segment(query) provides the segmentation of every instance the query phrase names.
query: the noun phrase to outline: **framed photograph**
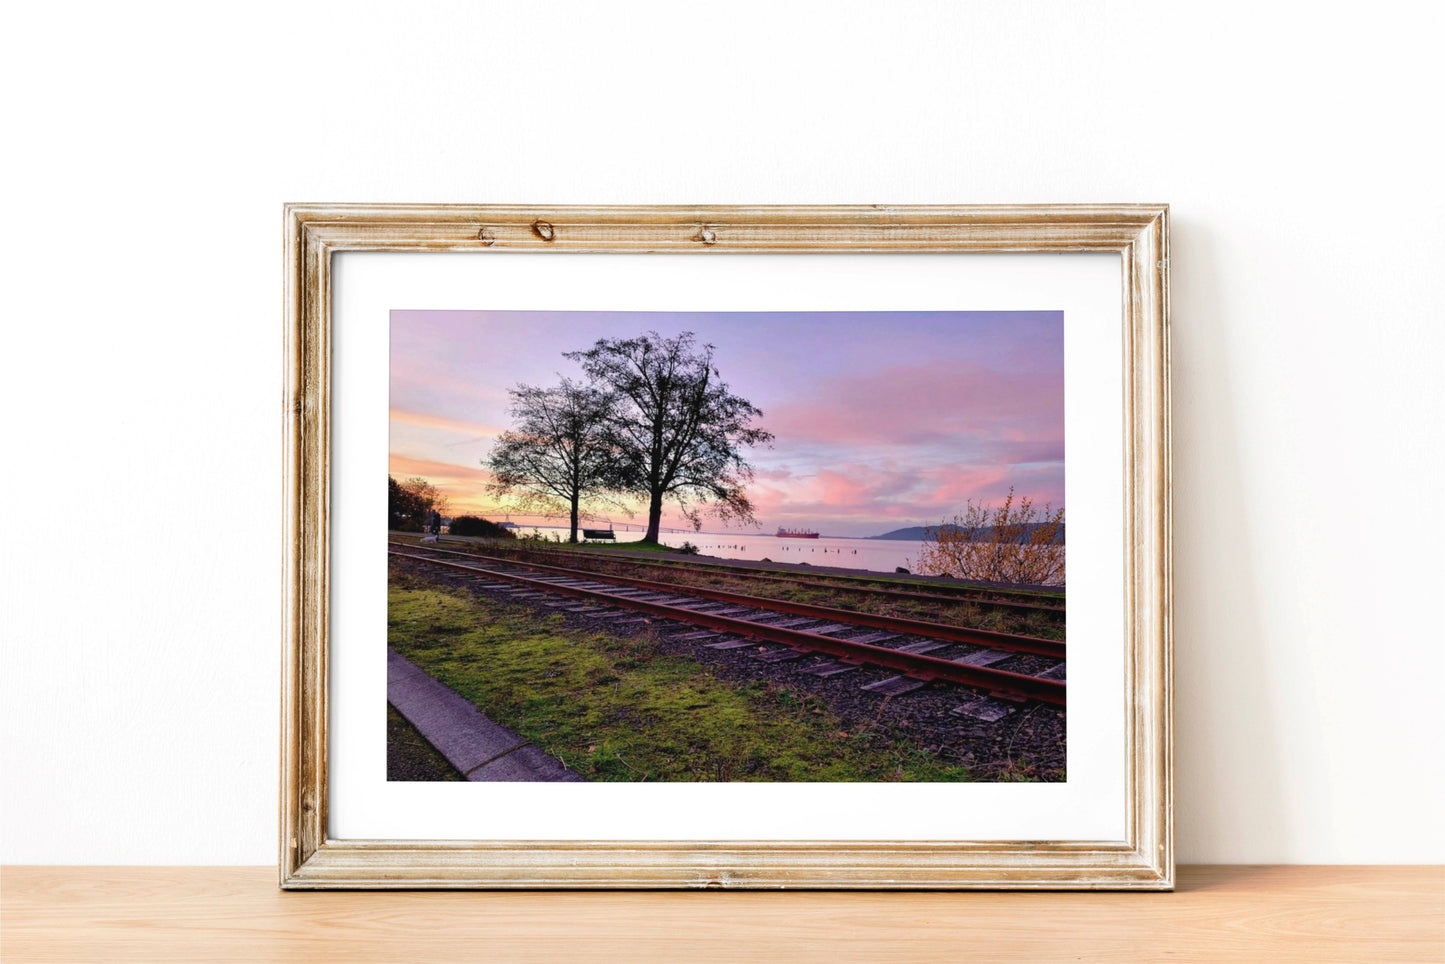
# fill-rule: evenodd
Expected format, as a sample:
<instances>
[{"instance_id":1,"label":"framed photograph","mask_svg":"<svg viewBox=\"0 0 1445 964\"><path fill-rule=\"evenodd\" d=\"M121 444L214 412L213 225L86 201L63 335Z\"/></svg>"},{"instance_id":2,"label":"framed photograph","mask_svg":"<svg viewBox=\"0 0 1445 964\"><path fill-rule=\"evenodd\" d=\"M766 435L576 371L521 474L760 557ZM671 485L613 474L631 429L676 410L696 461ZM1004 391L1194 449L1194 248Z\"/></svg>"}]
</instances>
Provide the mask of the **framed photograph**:
<instances>
[{"instance_id":1,"label":"framed photograph","mask_svg":"<svg viewBox=\"0 0 1445 964\"><path fill-rule=\"evenodd\" d=\"M285 208L285 504L280 881L284 888L1170 889L1172 884L1168 209L1163 205L760 207L558 207L296 204Z\"/></svg>"}]
</instances>

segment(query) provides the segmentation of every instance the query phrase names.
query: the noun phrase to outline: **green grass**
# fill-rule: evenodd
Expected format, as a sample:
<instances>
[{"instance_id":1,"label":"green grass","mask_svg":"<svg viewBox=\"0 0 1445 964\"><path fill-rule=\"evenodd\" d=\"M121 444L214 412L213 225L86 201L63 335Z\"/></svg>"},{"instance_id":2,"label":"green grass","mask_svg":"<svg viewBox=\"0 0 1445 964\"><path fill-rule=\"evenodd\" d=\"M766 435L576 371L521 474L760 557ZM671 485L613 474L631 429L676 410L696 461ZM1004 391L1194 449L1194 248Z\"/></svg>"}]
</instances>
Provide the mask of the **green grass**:
<instances>
[{"instance_id":1,"label":"green grass","mask_svg":"<svg viewBox=\"0 0 1445 964\"><path fill-rule=\"evenodd\" d=\"M640 541L614 543L603 541L591 541L575 546L562 545L555 548L584 548L590 551L599 550L632 551L649 553L679 555L687 555L677 548L655 542L638 540Z\"/></svg>"},{"instance_id":2,"label":"green grass","mask_svg":"<svg viewBox=\"0 0 1445 964\"><path fill-rule=\"evenodd\" d=\"M528 609L482 599L393 572L389 600L389 644L500 722L593 781L954 781L970 779L966 768L945 763L894 733L867 726L848 731L817 698L790 688L758 682L739 684L716 678L696 662L663 654L654 636L627 638L567 629L560 616L540 616Z\"/></svg>"}]
</instances>

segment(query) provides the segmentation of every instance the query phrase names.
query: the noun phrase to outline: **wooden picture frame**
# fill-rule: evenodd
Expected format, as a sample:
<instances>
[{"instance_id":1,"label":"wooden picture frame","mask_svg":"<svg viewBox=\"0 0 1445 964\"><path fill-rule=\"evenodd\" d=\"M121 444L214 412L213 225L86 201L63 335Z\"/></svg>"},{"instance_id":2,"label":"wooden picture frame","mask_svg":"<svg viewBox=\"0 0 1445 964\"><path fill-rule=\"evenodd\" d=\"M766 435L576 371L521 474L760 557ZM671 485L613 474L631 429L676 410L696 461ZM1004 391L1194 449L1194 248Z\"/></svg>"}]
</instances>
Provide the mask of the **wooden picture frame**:
<instances>
[{"instance_id":1,"label":"wooden picture frame","mask_svg":"<svg viewBox=\"0 0 1445 964\"><path fill-rule=\"evenodd\" d=\"M1165 205L754 207L580 207L294 204L285 208L284 573L279 884L286 889L470 888L1169 889L1173 886L1171 699L1171 592L1168 211ZM330 531L333 255L345 251L506 252L695 252L706 258L730 252L1111 253L1119 259L1123 388L1118 422L1123 441L1123 587L1126 834L1119 840L908 841L552 841L481 840L445 841L332 839L328 830Z\"/></svg>"}]
</instances>

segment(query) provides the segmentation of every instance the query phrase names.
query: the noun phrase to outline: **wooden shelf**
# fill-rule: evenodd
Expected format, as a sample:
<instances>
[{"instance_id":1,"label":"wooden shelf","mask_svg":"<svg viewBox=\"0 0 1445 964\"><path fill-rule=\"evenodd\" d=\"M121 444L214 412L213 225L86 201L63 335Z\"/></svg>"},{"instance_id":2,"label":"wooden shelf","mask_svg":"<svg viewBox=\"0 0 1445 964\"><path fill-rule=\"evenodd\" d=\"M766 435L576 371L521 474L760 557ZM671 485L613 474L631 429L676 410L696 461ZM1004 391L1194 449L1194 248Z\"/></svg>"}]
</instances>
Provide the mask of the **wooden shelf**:
<instances>
[{"instance_id":1,"label":"wooden shelf","mask_svg":"<svg viewBox=\"0 0 1445 964\"><path fill-rule=\"evenodd\" d=\"M588 961L770 960L787 962L998 961L1054 962L1188 961L1349 962L1445 961L1445 867L1208 866L1180 868L1175 894L1045 893L465 892L310 893L278 891L272 868L116 867L6 867L0 873L0 954L6 962L53 961L542 961L578 964Z\"/></svg>"}]
</instances>

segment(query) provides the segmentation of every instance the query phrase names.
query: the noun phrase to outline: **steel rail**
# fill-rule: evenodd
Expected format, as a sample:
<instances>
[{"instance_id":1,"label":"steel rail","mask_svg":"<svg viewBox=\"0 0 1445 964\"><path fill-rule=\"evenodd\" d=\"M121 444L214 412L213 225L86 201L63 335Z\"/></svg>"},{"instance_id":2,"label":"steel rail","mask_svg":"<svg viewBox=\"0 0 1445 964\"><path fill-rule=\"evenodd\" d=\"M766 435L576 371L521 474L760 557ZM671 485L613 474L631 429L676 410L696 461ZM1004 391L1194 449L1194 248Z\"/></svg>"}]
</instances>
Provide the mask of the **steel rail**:
<instances>
[{"instance_id":1,"label":"steel rail","mask_svg":"<svg viewBox=\"0 0 1445 964\"><path fill-rule=\"evenodd\" d=\"M900 599L917 600L955 605L966 604L986 607L1003 608L1063 615L1065 607L1040 603L978 598L970 592L985 594L993 591L983 589L971 590L963 589L951 590L947 593L932 593L862 584L850 585L844 581L855 577L832 576L830 580L798 576L788 572L773 570L760 571L720 565L692 565L682 562L660 562L630 559L610 559L603 557L598 560L701 575L715 574L727 578L738 578L746 580L786 582L792 585L831 590L843 590ZM858 577L861 582L867 581L869 577Z\"/></svg>"},{"instance_id":2,"label":"steel rail","mask_svg":"<svg viewBox=\"0 0 1445 964\"><path fill-rule=\"evenodd\" d=\"M788 614L846 623L883 630L920 635L943 640L987 646L994 649L1044 656L1061 660L1066 659L1066 641L1047 639L821 606L700 587L609 574L438 548L417 546L421 551L442 553L495 562L577 578L586 578L652 590L693 595L717 601L774 610Z\"/></svg>"},{"instance_id":3,"label":"steel rail","mask_svg":"<svg viewBox=\"0 0 1445 964\"><path fill-rule=\"evenodd\" d=\"M938 658L730 617L691 610L602 591L569 586L517 574L388 549L390 555L487 578L496 579L545 591L614 605L733 634L782 644L797 649L828 653L848 662L872 664L895 670L921 680L939 679L996 692L1013 694L1061 706L1066 704L1066 682L984 667L972 666Z\"/></svg>"},{"instance_id":4,"label":"steel rail","mask_svg":"<svg viewBox=\"0 0 1445 964\"><path fill-rule=\"evenodd\" d=\"M724 564L697 564L678 560L662 561L573 553L574 557L643 567L703 574L711 573L744 579L783 581L796 585L827 589L841 589L885 596L955 604L964 603L981 606L1063 614L1066 607L1039 602L978 598L989 595L1028 594L1024 591L967 586L930 587L939 591L929 592L890 588L875 584L885 580L874 577L857 577L818 573L799 575L779 570L758 570ZM562 554L557 550L528 548L517 551ZM855 582L872 582L876 585L855 585L848 583ZM390 543L404 545L410 543Z\"/></svg>"}]
</instances>

